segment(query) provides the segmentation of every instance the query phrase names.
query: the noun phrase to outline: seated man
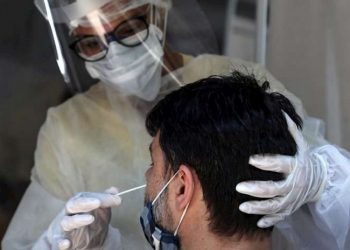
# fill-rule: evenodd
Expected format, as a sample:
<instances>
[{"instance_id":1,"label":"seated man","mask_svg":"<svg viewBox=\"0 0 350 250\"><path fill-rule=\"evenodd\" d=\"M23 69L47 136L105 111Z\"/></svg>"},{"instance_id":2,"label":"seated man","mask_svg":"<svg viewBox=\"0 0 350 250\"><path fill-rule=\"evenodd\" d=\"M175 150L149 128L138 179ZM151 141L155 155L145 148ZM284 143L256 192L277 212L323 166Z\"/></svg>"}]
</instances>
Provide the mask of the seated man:
<instances>
[{"instance_id":1,"label":"seated man","mask_svg":"<svg viewBox=\"0 0 350 250\"><path fill-rule=\"evenodd\" d=\"M297 145L288 129L288 124L295 122L300 129L301 120L288 99L281 94L267 92L270 83L266 82L261 87L253 76L244 75L236 71L230 76L215 76L197 81L171 93L156 105L148 115L146 122L147 129L153 140L150 146L152 162L146 173L147 187L145 197L145 207L141 217L141 222L147 239L155 249L271 249L271 228L264 229L257 227L257 222L262 216L242 213L238 208L241 203L255 198L238 193L234 188L238 183L248 180L280 180L284 177L278 173L259 170L248 163L250 156L257 154L273 154L296 155ZM299 132L294 124L294 134Z\"/></svg>"}]
</instances>

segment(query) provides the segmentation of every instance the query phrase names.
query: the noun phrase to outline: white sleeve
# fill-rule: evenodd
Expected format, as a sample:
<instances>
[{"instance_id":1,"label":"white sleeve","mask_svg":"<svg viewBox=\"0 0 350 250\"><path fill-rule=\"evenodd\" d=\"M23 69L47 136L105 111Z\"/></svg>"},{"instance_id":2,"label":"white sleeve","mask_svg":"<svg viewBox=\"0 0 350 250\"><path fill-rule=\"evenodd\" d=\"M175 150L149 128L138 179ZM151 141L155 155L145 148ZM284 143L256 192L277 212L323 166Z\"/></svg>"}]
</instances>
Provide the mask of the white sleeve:
<instances>
[{"instance_id":1,"label":"white sleeve","mask_svg":"<svg viewBox=\"0 0 350 250\"><path fill-rule=\"evenodd\" d=\"M294 245L296 249L316 249L320 250L327 249L350 249L350 157L350 153L335 146L330 145L326 145L315 149L310 153L320 156L328 164L328 174L326 187L320 199L316 202L306 204L284 221L276 225L276 228L282 232Z\"/></svg>"},{"instance_id":2,"label":"white sleeve","mask_svg":"<svg viewBox=\"0 0 350 250\"><path fill-rule=\"evenodd\" d=\"M64 201L57 199L48 192L39 184L33 180L24 195L20 203L3 239L1 249L6 250L15 250L30 249L39 238L42 233L47 229L51 222L64 206Z\"/></svg>"}]
</instances>

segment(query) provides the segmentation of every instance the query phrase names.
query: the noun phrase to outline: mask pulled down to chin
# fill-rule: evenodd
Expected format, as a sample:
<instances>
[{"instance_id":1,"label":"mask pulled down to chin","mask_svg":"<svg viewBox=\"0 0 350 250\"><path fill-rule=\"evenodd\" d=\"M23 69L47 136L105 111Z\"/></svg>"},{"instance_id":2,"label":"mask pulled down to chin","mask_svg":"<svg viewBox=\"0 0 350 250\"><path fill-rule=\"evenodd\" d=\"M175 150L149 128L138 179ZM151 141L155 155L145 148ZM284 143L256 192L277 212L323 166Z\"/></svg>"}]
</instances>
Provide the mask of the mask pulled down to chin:
<instances>
[{"instance_id":1,"label":"mask pulled down to chin","mask_svg":"<svg viewBox=\"0 0 350 250\"><path fill-rule=\"evenodd\" d=\"M146 101L151 101L156 98L160 90L161 84L162 60L164 53L163 48L161 43L162 33L156 26L150 25L149 36L143 43L136 47L126 47L113 41L109 46L109 50L107 56L102 60L95 62L86 62L85 65L87 70L91 77L99 79L104 83L110 85L123 95L128 96L135 96ZM137 39L137 34L135 36L128 39Z\"/></svg>"}]
</instances>

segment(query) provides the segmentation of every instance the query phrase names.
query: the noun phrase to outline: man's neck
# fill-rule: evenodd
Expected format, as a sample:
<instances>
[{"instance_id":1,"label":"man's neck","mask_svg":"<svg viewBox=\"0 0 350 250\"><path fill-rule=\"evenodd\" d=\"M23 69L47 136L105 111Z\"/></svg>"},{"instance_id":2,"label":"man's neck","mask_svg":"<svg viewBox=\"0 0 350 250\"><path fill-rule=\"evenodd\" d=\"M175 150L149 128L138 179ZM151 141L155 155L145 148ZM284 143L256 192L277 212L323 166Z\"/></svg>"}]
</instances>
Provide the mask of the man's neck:
<instances>
[{"instance_id":1,"label":"man's neck","mask_svg":"<svg viewBox=\"0 0 350 250\"><path fill-rule=\"evenodd\" d=\"M257 250L255 249L264 250L271 250L271 237L265 237L261 239L241 239L239 240L231 238L216 237L212 235L199 235L196 237L192 235L181 239L181 250L195 250L199 249L206 250L218 249L223 250Z\"/></svg>"},{"instance_id":2,"label":"man's neck","mask_svg":"<svg viewBox=\"0 0 350 250\"><path fill-rule=\"evenodd\" d=\"M192 196L191 205L188 210L181 225L180 226L178 235L180 240L182 250L210 250L214 249L227 250L269 250L271 249L271 237L267 236L255 237L238 237L234 235L230 237L220 236L213 233L209 226L209 213L203 197L203 192L200 185L195 185L195 190ZM181 214L177 214L175 221L180 221ZM198 178L195 182L199 183Z\"/></svg>"},{"instance_id":3,"label":"man's neck","mask_svg":"<svg viewBox=\"0 0 350 250\"><path fill-rule=\"evenodd\" d=\"M210 231L207 224L200 223L207 220L196 220L188 221L184 223L181 227L182 229L179 235L181 244L181 250L195 250L199 249L206 250L218 249L223 250L257 250L255 249L264 250L271 250L271 237L261 237L249 238L243 237L239 238L234 236L230 237L217 236ZM191 215L192 217L197 216L195 215ZM193 222L199 222L199 224Z\"/></svg>"}]
</instances>

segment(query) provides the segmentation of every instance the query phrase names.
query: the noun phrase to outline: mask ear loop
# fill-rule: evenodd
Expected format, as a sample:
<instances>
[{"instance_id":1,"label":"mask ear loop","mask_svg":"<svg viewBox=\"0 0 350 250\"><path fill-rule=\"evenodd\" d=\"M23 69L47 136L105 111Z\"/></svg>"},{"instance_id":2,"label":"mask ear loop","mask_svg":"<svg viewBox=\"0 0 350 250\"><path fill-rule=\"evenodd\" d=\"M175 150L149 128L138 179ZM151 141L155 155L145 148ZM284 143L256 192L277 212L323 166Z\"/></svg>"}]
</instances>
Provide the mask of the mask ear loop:
<instances>
[{"instance_id":1,"label":"mask ear loop","mask_svg":"<svg viewBox=\"0 0 350 250\"><path fill-rule=\"evenodd\" d=\"M186 207L180 219L180 221L174 233L174 236L177 236L178 231L187 212L188 208L190 204L190 201L186 206Z\"/></svg>"},{"instance_id":2,"label":"mask ear loop","mask_svg":"<svg viewBox=\"0 0 350 250\"><path fill-rule=\"evenodd\" d=\"M179 172L181 170L178 170L170 179L161 190L157 195L153 201L152 204L152 207L156 201L168 186L175 177Z\"/></svg>"},{"instance_id":3,"label":"mask ear loop","mask_svg":"<svg viewBox=\"0 0 350 250\"><path fill-rule=\"evenodd\" d=\"M186 207L180 219L180 221L174 233L174 236L177 236L177 234L181 224L182 224L184 218L187 212L188 208L190 204L190 201L186 206ZM194 184L192 185L193 187L194 190Z\"/></svg>"}]
</instances>

